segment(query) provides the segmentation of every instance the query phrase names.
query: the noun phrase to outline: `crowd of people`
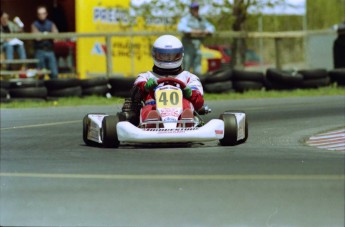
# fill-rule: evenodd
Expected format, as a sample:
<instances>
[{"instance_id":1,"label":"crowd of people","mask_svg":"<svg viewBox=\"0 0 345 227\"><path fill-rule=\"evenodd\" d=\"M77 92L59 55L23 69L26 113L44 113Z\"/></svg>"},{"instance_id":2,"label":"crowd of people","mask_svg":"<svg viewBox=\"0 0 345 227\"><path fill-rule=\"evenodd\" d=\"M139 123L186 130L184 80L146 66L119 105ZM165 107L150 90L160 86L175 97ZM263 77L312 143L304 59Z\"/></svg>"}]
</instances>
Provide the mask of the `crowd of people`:
<instances>
[{"instance_id":1,"label":"crowd of people","mask_svg":"<svg viewBox=\"0 0 345 227\"><path fill-rule=\"evenodd\" d=\"M50 71L50 78L58 78L58 70L57 63L53 48L54 46L54 41L51 39L35 39L34 42L34 55L37 60L38 58L38 69L46 69ZM31 33L57 33L59 32L56 26L52 21L48 19L48 12L47 7L43 6L39 6L37 9L37 20L34 21L31 26ZM17 52L18 58L23 60L27 58L24 42L16 38L6 39L1 38L0 42L1 44L1 52L4 52L6 60L13 60L15 51ZM16 16L13 21L11 21L8 13L1 10L1 33L18 33L23 32L24 25L21 20Z\"/></svg>"}]
</instances>

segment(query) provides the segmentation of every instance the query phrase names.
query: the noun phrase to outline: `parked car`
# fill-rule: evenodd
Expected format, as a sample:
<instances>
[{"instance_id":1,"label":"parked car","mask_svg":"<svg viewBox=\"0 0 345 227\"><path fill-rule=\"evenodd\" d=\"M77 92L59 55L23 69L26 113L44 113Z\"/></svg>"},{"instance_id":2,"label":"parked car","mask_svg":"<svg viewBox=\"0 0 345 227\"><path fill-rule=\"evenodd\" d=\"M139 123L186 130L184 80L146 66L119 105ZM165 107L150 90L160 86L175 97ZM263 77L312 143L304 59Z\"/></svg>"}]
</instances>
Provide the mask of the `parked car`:
<instances>
[{"instance_id":1,"label":"parked car","mask_svg":"<svg viewBox=\"0 0 345 227\"><path fill-rule=\"evenodd\" d=\"M208 48L219 51L222 55L221 64L223 65L228 64L231 62L232 56L231 51L231 47L224 45L214 45L210 46L207 46L207 49ZM259 56L254 50L248 49L245 54L245 61L244 65L245 67L256 66L260 65L261 61L261 59Z\"/></svg>"}]
</instances>

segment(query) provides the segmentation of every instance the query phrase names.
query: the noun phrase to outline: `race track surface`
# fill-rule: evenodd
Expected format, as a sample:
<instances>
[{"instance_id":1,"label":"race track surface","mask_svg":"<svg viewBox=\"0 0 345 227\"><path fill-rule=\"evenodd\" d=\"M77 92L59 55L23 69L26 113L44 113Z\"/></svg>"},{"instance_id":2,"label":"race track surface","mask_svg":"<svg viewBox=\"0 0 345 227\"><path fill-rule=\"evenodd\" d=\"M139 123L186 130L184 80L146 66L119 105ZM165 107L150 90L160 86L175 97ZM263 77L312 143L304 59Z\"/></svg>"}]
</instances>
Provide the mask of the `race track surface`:
<instances>
[{"instance_id":1,"label":"race track surface","mask_svg":"<svg viewBox=\"0 0 345 227\"><path fill-rule=\"evenodd\" d=\"M245 144L233 147L221 147L215 142L209 142L188 147L178 146L150 147L124 146L118 149L108 149L84 146L82 139L82 119L86 113L95 112L114 113L120 110L120 106L100 106L68 107L40 109L1 109L0 225L39 226L304 226L344 226L344 214L345 210L344 185L345 152L328 151L305 145L304 140L312 135L329 130L344 127L345 123L344 115L345 99L342 95L332 97L319 97L225 101L207 102L214 112L205 119L217 118L224 110L243 110L247 113L249 121L249 139Z\"/></svg>"}]
</instances>

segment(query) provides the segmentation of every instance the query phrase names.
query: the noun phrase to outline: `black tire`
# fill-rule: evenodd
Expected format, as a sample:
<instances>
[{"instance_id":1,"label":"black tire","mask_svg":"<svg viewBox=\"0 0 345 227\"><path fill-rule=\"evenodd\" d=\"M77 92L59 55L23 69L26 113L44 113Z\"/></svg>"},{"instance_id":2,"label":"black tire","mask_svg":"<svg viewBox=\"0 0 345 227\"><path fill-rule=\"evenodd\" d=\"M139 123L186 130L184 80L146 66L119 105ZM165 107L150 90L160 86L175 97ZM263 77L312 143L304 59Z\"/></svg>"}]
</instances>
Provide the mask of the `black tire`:
<instances>
[{"instance_id":1,"label":"black tire","mask_svg":"<svg viewBox=\"0 0 345 227\"><path fill-rule=\"evenodd\" d=\"M42 87L44 86L44 82L43 80L31 79L13 79L9 81L10 83L10 88L20 88L37 87Z\"/></svg>"},{"instance_id":2,"label":"black tire","mask_svg":"<svg viewBox=\"0 0 345 227\"><path fill-rule=\"evenodd\" d=\"M0 88L5 89L9 89L10 87L10 82L6 80L0 80Z\"/></svg>"},{"instance_id":3,"label":"black tire","mask_svg":"<svg viewBox=\"0 0 345 227\"><path fill-rule=\"evenodd\" d=\"M102 125L102 136L103 146L105 147L112 148L116 148L118 147L120 143L118 140L116 126L119 121L120 121L118 115L111 115L103 118Z\"/></svg>"},{"instance_id":4,"label":"black tire","mask_svg":"<svg viewBox=\"0 0 345 227\"><path fill-rule=\"evenodd\" d=\"M223 93L233 91L232 84L232 82L230 81L223 81L225 82L221 82L209 83L205 84L204 87L205 92L214 93Z\"/></svg>"},{"instance_id":5,"label":"black tire","mask_svg":"<svg viewBox=\"0 0 345 227\"><path fill-rule=\"evenodd\" d=\"M68 78L64 79L53 79L47 80L45 81L45 85L48 89L49 90L53 90L67 88L73 87L80 86L80 81L78 79L72 78Z\"/></svg>"},{"instance_id":6,"label":"black tire","mask_svg":"<svg viewBox=\"0 0 345 227\"><path fill-rule=\"evenodd\" d=\"M329 85L330 83L330 79L329 77L325 77L325 78L314 79L310 80L309 78L309 80L305 80L301 83L300 88L316 88Z\"/></svg>"},{"instance_id":7,"label":"black tire","mask_svg":"<svg viewBox=\"0 0 345 227\"><path fill-rule=\"evenodd\" d=\"M234 70L233 75L233 81L254 81L258 82L263 83L264 75L262 72L244 71Z\"/></svg>"},{"instance_id":8,"label":"black tire","mask_svg":"<svg viewBox=\"0 0 345 227\"><path fill-rule=\"evenodd\" d=\"M95 78L87 79L80 80L80 84L83 89L86 88L94 87L96 86L107 85L108 83L108 79L104 77L99 77Z\"/></svg>"},{"instance_id":9,"label":"black tire","mask_svg":"<svg viewBox=\"0 0 345 227\"><path fill-rule=\"evenodd\" d=\"M130 91L133 86L134 86L134 82L136 78L134 77L111 77L113 78L109 78L109 83L111 86L111 90L126 91Z\"/></svg>"},{"instance_id":10,"label":"black tire","mask_svg":"<svg viewBox=\"0 0 345 227\"><path fill-rule=\"evenodd\" d=\"M90 123L88 117L89 114L87 114L83 119L83 140L86 145L91 146L100 146L100 144L96 142L89 140L87 137L88 130L89 124Z\"/></svg>"},{"instance_id":11,"label":"black tire","mask_svg":"<svg viewBox=\"0 0 345 227\"><path fill-rule=\"evenodd\" d=\"M96 86L92 87L82 88L82 94L83 96L94 95L104 96L108 91L109 93L109 89L107 85L99 85L101 86Z\"/></svg>"},{"instance_id":12,"label":"black tire","mask_svg":"<svg viewBox=\"0 0 345 227\"><path fill-rule=\"evenodd\" d=\"M11 97L16 98L41 98L45 99L47 96L47 89L44 87L29 87L25 88L14 88L9 91Z\"/></svg>"},{"instance_id":13,"label":"black tire","mask_svg":"<svg viewBox=\"0 0 345 227\"><path fill-rule=\"evenodd\" d=\"M63 89L48 90L48 96L53 97L80 97L82 94L82 90L80 86L75 86L77 87L61 88Z\"/></svg>"},{"instance_id":14,"label":"black tire","mask_svg":"<svg viewBox=\"0 0 345 227\"><path fill-rule=\"evenodd\" d=\"M219 140L221 145L224 146L232 146L240 144L246 142L246 141L248 138L248 123L247 118L246 116L245 123L245 136L243 139L239 140L237 140L237 123L235 115L227 113L228 114L221 114L219 118L224 121L224 138Z\"/></svg>"},{"instance_id":15,"label":"black tire","mask_svg":"<svg viewBox=\"0 0 345 227\"><path fill-rule=\"evenodd\" d=\"M302 75L303 75L304 80L320 79L323 78L328 77L328 72L324 69L313 69L309 70L300 70L297 72L301 74Z\"/></svg>"},{"instance_id":16,"label":"black tire","mask_svg":"<svg viewBox=\"0 0 345 227\"><path fill-rule=\"evenodd\" d=\"M233 84L234 89L237 91L241 92L251 90L261 90L264 86L264 84L259 82L251 81L234 81Z\"/></svg>"},{"instance_id":17,"label":"black tire","mask_svg":"<svg viewBox=\"0 0 345 227\"><path fill-rule=\"evenodd\" d=\"M2 88L0 88L1 99L7 98L9 94L7 90Z\"/></svg>"},{"instance_id":18,"label":"black tire","mask_svg":"<svg viewBox=\"0 0 345 227\"><path fill-rule=\"evenodd\" d=\"M204 83L206 84L209 83L214 83L219 82L230 81L232 77L232 73L233 74L231 69L221 69L216 71L210 72L206 74L205 75Z\"/></svg>"},{"instance_id":19,"label":"black tire","mask_svg":"<svg viewBox=\"0 0 345 227\"><path fill-rule=\"evenodd\" d=\"M340 69L336 69L329 71L329 75L331 79L332 82L336 82L339 85L345 85L345 68L338 68Z\"/></svg>"},{"instance_id":20,"label":"black tire","mask_svg":"<svg viewBox=\"0 0 345 227\"><path fill-rule=\"evenodd\" d=\"M299 86L300 84L303 80L303 75L296 72L286 71L275 69L269 68L271 69L267 69L266 73L266 77L268 81L272 82L272 83L285 85L289 87Z\"/></svg>"},{"instance_id":21,"label":"black tire","mask_svg":"<svg viewBox=\"0 0 345 227\"><path fill-rule=\"evenodd\" d=\"M292 90L297 88L297 86L295 86L283 83L284 82L272 82L266 78L264 80L264 86L265 86L267 90Z\"/></svg>"}]
</instances>

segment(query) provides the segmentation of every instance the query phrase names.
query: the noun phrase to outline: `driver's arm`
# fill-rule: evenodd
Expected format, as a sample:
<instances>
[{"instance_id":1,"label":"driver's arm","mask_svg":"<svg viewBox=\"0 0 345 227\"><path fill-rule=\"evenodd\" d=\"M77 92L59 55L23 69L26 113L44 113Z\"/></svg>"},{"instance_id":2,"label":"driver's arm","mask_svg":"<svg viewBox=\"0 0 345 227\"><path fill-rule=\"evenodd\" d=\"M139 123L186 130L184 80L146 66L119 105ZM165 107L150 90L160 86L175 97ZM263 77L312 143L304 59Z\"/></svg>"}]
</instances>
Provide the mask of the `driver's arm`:
<instances>
[{"instance_id":1,"label":"driver's arm","mask_svg":"<svg viewBox=\"0 0 345 227\"><path fill-rule=\"evenodd\" d=\"M197 110L201 109L204 103L203 92L203 88L201 83L198 77L197 76L192 74L187 84L186 85L190 87L192 90L192 94L190 98L189 99L190 101L193 105L196 110Z\"/></svg>"}]
</instances>

